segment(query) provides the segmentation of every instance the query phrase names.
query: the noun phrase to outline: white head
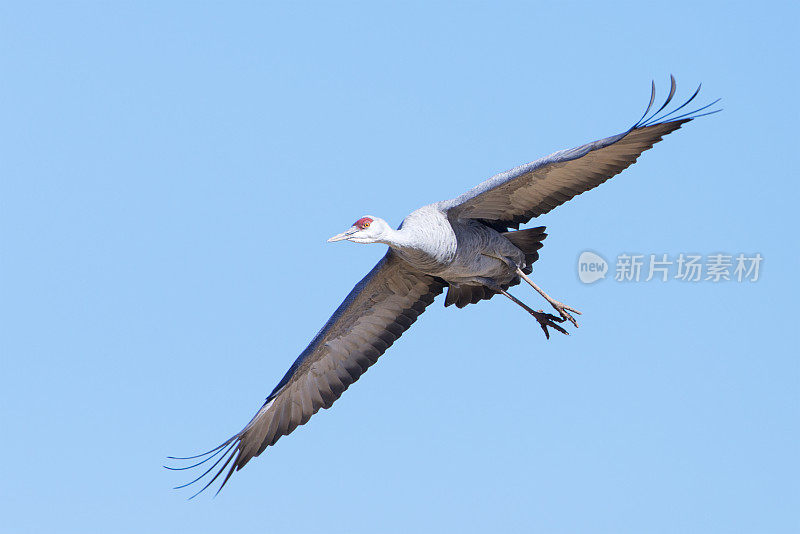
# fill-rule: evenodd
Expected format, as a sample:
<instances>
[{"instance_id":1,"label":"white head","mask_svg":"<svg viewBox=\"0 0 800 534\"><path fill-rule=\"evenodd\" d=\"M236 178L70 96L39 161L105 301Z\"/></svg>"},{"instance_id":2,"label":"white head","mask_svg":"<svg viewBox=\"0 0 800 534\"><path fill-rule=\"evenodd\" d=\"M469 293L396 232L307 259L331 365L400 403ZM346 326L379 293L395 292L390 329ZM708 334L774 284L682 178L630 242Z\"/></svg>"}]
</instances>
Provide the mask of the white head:
<instances>
[{"instance_id":1,"label":"white head","mask_svg":"<svg viewBox=\"0 0 800 534\"><path fill-rule=\"evenodd\" d=\"M392 230L386 221L378 217L367 215L359 219L347 230L328 239L328 242L334 242L343 240L347 240L356 243L371 243L382 242L389 234Z\"/></svg>"}]
</instances>

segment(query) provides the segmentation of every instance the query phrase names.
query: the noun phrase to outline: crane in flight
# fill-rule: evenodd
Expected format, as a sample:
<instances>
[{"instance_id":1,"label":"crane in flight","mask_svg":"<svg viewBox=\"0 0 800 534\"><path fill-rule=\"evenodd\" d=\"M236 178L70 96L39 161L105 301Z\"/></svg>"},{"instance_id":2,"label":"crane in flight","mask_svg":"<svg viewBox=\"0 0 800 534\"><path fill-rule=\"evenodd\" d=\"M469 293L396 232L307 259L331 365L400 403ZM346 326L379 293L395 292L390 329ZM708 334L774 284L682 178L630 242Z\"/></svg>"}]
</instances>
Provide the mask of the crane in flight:
<instances>
[{"instance_id":1,"label":"crane in flight","mask_svg":"<svg viewBox=\"0 0 800 534\"><path fill-rule=\"evenodd\" d=\"M329 242L379 243L389 246L388 252L355 287L289 369L248 424L242 430L209 452L189 457L168 457L192 464L180 467L166 467L174 470L205 469L196 479L175 489L183 488L209 477L196 496L225 473L217 494L235 472L278 440L309 420L320 408L328 408L413 324L435 297L447 289L445 307L454 304L459 308L502 294L534 317L549 340L548 327L567 335L566 324L578 325L574 315L580 312L550 297L530 277L545 235L543 226L519 230L520 226L608 180L633 164L644 151L692 119L719 111L705 111L719 100L694 110L681 113L700 92L700 86L686 102L671 111L665 111L676 91L675 79L670 76L670 90L665 102L652 114L656 85L652 84L650 101L641 119L625 132L551 155L494 176L456 198L424 206L410 213L396 230L380 217L368 215L359 218L350 228L330 238ZM522 281L533 287L554 308L555 314L533 309L507 291Z\"/></svg>"}]
</instances>

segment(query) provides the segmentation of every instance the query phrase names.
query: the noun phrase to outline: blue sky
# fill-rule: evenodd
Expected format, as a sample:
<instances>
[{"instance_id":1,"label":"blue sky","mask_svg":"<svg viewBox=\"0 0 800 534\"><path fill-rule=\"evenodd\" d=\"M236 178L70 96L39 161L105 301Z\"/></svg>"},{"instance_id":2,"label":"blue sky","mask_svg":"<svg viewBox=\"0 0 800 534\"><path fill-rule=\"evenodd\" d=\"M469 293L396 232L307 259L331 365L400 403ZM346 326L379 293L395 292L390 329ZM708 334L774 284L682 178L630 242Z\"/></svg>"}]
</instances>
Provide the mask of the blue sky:
<instances>
[{"instance_id":1,"label":"blue sky","mask_svg":"<svg viewBox=\"0 0 800 534\"><path fill-rule=\"evenodd\" d=\"M0 514L3 532L215 532L247 529L270 532L798 532L798 460L797 257L797 71L796 3L555 4L320 4L301 7L256 3L19 3L0 6L0 426ZM238 473L217 499L169 490L186 478L160 468L165 456L203 451L240 429L350 288L384 253L383 247L324 243L366 212L398 224L416 206L455 196L493 174L552 152L622 131L640 117L654 77L663 93L672 72L684 97L703 81L702 102L722 96L725 112L692 122L647 153L629 171L537 220L550 232L534 275L550 293L583 311L580 330L547 342L530 317L503 298L458 311L436 302L414 327L335 404ZM580 283L575 260L587 249L614 261L618 253L761 253L764 263L757 283ZM539 306L536 294L520 286L517 296Z\"/></svg>"}]
</instances>

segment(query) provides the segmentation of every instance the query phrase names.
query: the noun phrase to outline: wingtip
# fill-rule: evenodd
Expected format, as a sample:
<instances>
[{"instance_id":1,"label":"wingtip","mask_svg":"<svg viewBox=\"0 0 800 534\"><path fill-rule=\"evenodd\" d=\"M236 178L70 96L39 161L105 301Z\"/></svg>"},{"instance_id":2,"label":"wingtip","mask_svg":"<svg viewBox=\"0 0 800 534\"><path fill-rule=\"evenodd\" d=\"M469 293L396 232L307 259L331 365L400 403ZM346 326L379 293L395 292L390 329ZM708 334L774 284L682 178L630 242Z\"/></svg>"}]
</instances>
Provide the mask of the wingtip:
<instances>
[{"instance_id":1,"label":"wingtip","mask_svg":"<svg viewBox=\"0 0 800 534\"><path fill-rule=\"evenodd\" d=\"M671 111L662 113L665 110L675 94L676 84L674 75L670 74L670 91L665 102L657 111L646 118L643 117L632 129L646 127L668 122L686 122L692 119L718 112L721 110L716 110L712 112L700 113L722 100L718 99L711 103L689 112L675 116L681 110L690 104L698 95L702 87L702 83L699 84L697 88L685 102ZM652 104L648 107L648 111L651 106Z\"/></svg>"}]
</instances>

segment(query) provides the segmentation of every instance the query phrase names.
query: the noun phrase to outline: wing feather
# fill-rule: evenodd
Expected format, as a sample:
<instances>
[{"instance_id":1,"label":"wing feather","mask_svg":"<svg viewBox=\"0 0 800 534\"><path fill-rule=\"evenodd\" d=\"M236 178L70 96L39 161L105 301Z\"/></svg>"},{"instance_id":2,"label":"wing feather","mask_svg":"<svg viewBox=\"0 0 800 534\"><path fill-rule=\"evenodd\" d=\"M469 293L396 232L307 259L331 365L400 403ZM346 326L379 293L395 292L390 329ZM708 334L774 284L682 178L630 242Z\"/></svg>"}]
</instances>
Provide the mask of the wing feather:
<instances>
[{"instance_id":1,"label":"wing feather","mask_svg":"<svg viewBox=\"0 0 800 534\"><path fill-rule=\"evenodd\" d=\"M451 219L474 219L481 220L498 229L516 228L533 218L546 213L582 193L596 187L635 163L639 156L667 135L693 119L704 107L684 115L662 122L653 122L654 117L663 111L672 99L675 92L674 78L671 78L670 91L664 104L653 115L647 116L654 100L653 92L647 110L640 121L626 132L567 150L560 151L541 159L494 176L459 197L439 204ZM697 90L689 100L677 109L682 108L697 95Z\"/></svg>"},{"instance_id":2,"label":"wing feather","mask_svg":"<svg viewBox=\"0 0 800 534\"><path fill-rule=\"evenodd\" d=\"M358 283L322 329L298 358L249 423L226 443L232 445L220 458L229 457L213 475L212 481L218 478L222 470L229 469L220 488L227 482L233 472L240 469L280 438L306 422L321 408L327 408L381 356L409 327L443 289L444 281L416 271L390 251L367 276ZM209 469L195 481L212 473L215 469Z\"/></svg>"}]
</instances>

